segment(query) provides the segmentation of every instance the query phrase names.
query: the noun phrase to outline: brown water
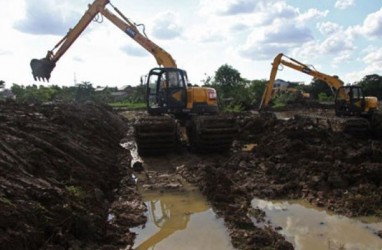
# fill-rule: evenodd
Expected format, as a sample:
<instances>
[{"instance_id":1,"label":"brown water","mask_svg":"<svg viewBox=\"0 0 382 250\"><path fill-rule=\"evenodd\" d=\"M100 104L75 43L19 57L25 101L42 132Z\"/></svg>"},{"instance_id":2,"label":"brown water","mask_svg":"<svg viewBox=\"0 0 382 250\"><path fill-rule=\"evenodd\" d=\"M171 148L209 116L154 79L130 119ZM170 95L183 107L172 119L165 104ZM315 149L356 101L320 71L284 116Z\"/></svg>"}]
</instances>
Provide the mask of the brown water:
<instances>
[{"instance_id":1,"label":"brown water","mask_svg":"<svg viewBox=\"0 0 382 250\"><path fill-rule=\"evenodd\" d=\"M258 199L254 199L251 206L260 208L266 212L267 218L274 227L279 226L282 228L279 232L298 249L305 250L337 249L358 250L382 250L382 239L377 236L376 232L382 229L382 221L375 218L365 218L351 219L343 216L333 215L325 211L314 207L308 203L303 201L276 201L272 202Z\"/></svg>"},{"instance_id":2,"label":"brown water","mask_svg":"<svg viewBox=\"0 0 382 250\"><path fill-rule=\"evenodd\" d=\"M147 216L148 220L145 226L131 230L138 234L135 242L134 249L144 250L147 249L154 249L158 250L163 249L207 249L234 249L231 243L222 219L217 218L204 197L197 190L191 189L185 192L170 192L162 193L147 191L142 193L144 201L148 208Z\"/></svg>"},{"instance_id":3,"label":"brown water","mask_svg":"<svg viewBox=\"0 0 382 250\"><path fill-rule=\"evenodd\" d=\"M147 157L143 159L138 155L135 142L131 141L120 145L130 150L132 158L132 167L135 162L141 162L146 172L136 175L137 185L148 210L146 214L148 219L146 224L142 227L130 229L137 234L133 248L139 250L153 249L158 250L180 249L185 250L196 250L200 249L207 250L230 250L234 249L222 218L217 218L204 196L200 193L196 187L188 183L169 169L174 169L182 164L183 158L179 162L175 161L170 161L171 157Z\"/></svg>"}]
</instances>

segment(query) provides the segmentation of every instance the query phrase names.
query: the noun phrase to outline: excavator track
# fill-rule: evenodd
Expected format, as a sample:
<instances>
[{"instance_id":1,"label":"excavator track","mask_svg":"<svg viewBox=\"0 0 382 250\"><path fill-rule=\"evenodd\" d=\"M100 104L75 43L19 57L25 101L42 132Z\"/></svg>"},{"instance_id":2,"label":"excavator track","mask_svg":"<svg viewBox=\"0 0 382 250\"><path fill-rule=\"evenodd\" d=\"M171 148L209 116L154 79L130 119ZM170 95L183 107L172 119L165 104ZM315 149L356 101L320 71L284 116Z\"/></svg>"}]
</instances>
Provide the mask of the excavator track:
<instances>
[{"instance_id":1,"label":"excavator track","mask_svg":"<svg viewBox=\"0 0 382 250\"><path fill-rule=\"evenodd\" d=\"M235 120L233 117L222 115L205 115L203 116L196 116L192 118L192 126L188 130L188 135L191 145L193 149L199 152L220 152L229 150L231 148L233 141L236 136L238 132L238 128Z\"/></svg>"},{"instance_id":2,"label":"excavator track","mask_svg":"<svg viewBox=\"0 0 382 250\"><path fill-rule=\"evenodd\" d=\"M366 118L358 117L345 117L347 118L342 118L344 119L343 124L343 132L349 134L357 136L361 136L368 135L370 132L370 123Z\"/></svg>"},{"instance_id":3,"label":"excavator track","mask_svg":"<svg viewBox=\"0 0 382 250\"><path fill-rule=\"evenodd\" d=\"M138 119L134 125L134 131L139 155L150 154L158 154L170 152L174 151L178 143L178 127L177 123L175 119L169 116L148 116L148 115Z\"/></svg>"},{"instance_id":4,"label":"excavator track","mask_svg":"<svg viewBox=\"0 0 382 250\"><path fill-rule=\"evenodd\" d=\"M375 111L372 116L371 121L371 128L373 136L377 139L382 139L382 112L380 111Z\"/></svg>"}]
</instances>

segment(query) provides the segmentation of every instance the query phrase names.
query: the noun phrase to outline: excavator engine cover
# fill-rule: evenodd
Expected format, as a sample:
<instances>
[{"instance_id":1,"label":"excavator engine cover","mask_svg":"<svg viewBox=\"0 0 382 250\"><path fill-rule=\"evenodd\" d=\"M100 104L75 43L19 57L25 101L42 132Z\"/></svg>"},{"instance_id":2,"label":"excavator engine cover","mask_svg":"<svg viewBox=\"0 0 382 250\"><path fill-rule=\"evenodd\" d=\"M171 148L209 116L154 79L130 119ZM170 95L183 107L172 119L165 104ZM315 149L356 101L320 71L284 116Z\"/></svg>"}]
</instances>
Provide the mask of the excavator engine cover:
<instances>
[{"instance_id":1,"label":"excavator engine cover","mask_svg":"<svg viewBox=\"0 0 382 250\"><path fill-rule=\"evenodd\" d=\"M35 80L41 80L49 82L49 81L51 74L51 73L55 66L55 62L52 61L46 58L42 58L44 59L32 59L30 63L30 64L32 71L33 76Z\"/></svg>"}]
</instances>

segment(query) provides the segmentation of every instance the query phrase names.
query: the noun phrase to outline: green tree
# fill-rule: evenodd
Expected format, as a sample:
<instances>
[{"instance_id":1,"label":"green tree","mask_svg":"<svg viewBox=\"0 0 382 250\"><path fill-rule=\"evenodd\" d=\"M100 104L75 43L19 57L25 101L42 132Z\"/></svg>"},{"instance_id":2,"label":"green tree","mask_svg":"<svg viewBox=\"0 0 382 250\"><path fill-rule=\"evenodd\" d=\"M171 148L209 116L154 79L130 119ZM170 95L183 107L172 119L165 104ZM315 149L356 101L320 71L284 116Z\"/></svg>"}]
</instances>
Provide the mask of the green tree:
<instances>
[{"instance_id":1,"label":"green tree","mask_svg":"<svg viewBox=\"0 0 382 250\"><path fill-rule=\"evenodd\" d=\"M335 94L335 90L332 90L326 82L322 80L315 78L314 78L311 83L311 88L310 93L311 97L317 100L319 99L319 95L322 93L323 93L327 96L334 96Z\"/></svg>"},{"instance_id":2,"label":"green tree","mask_svg":"<svg viewBox=\"0 0 382 250\"><path fill-rule=\"evenodd\" d=\"M109 88L107 87L101 91L94 92L94 96L93 97L94 101L102 103L108 103L112 102L112 92L114 91L113 88Z\"/></svg>"},{"instance_id":3,"label":"green tree","mask_svg":"<svg viewBox=\"0 0 382 250\"><path fill-rule=\"evenodd\" d=\"M261 99L264 89L266 82L265 80L256 80L252 81L242 78L240 72L229 65L225 64L220 67L215 73L215 75L211 81L208 77L204 83L211 83L206 86L210 86L215 88L218 94L220 108L224 110L232 110L236 111L253 109L258 105Z\"/></svg>"},{"instance_id":4,"label":"green tree","mask_svg":"<svg viewBox=\"0 0 382 250\"><path fill-rule=\"evenodd\" d=\"M382 76L381 76L377 74L373 74L371 75L367 75L360 80L360 81L356 83L357 85L362 87L365 95L368 96L376 96L380 101L382 97Z\"/></svg>"},{"instance_id":5,"label":"green tree","mask_svg":"<svg viewBox=\"0 0 382 250\"><path fill-rule=\"evenodd\" d=\"M22 85L14 84L13 84L11 88L12 93L15 95L16 95L17 100L23 99L23 97L25 94L25 90L23 86Z\"/></svg>"},{"instance_id":6,"label":"green tree","mask_svg":"<svg viewBox=\"0 0 382 250\"><path fill-rule=\"evenodd\" d=\"M95 90L90 82L83 82L77 86L77 89L75 99L78 102L83 102L87 101L92 100Z\"/></svg>"},{"instance_id":7,"label":"green tree","mask_svg":"<svg viewBox=\"0 0 382 250\"><path fill-rule=\"evenodd\" d=\"M248 88L248 92L251 93L251 100L252 106L258 107L260 104L265 88L265 87L268 82L268 81L264 79L262 80L254 80L250 81Z\"/></svg>"},{"instance_id":8,"label":"green tree","mask_svg":"<svg viewBox=\"0 0 382 250\"><path fill-rule=\"evenodd\" d=\"M242 81L241 75L239 71L235 69L231 66L227 64L223 64L225 65L220 66L218 70L215 73L214 80L216 84L223 86L229 86L231 87L237 84L240 84Z\"/></svg>"}]
</instances>

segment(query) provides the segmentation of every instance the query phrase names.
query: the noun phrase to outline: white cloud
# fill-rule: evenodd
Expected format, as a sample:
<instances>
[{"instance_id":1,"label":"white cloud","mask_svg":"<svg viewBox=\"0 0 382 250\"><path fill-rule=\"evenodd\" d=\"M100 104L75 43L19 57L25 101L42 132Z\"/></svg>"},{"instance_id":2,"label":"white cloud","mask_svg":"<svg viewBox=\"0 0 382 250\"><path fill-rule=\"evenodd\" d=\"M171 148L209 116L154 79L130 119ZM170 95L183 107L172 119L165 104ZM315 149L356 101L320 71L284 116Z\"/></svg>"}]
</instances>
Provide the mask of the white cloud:
<instances>
[{"instance_id":1,"label":"white cloud","mask_svg":"<svg viewBox=\"0 0 382 250\"><path fill-rule=\"evenodd\" d=\"M256 7L257 3L255 1L247 0L200 0L199 5L199 9L201 14L206 15L234 15L246 13L250 13L254 11Z\"/></svg>"},{"instance_id":2,"label":"white cloud","mask_svg":"<svg viewBox=\"0 0 382 250\"><path fill-rule=\"evenodd\" d=\"M297 46L300 46L304 43L312 40L313 38L309 29L303 26L299 26L292 21L287 22L282 20L275 20L272 26L259 28L253 31L248 38L244 45L239 47L239 54L244 57L254 59L266 59L274 57L275 54L282 52L287 53L291 49Z\"/></svg>"},{"instance_id":3,"label":"white cloud","mask_svg":"<svg viewBox=\"0 0 382 250\"><path fill-rule=\"evenodd\" d=\"M255 10L256 4L254 1L244 0L235 0L237 1L228 2L228 3L225 10L221 12L221 14L226 15L234 15L246 13L251 13Z\"/></svg>"},{"instance_id":4,"label":"white cloud","mask_svg":"<svg viewBox=\"0 0 382 250\"><path fill-rule=\"evenodd\" d=\"M297 20L301 22L304 22L309 21L315 19L322 18L327 16L329 12L328 10L322 11L317 10L319 9L312 9L312 8L307 11L308 12L302 13L302 14L298 16Z\"/></svg>"},{"instance_id":5,"label":"white cloud","mask_svg":"<svg viewBox=\"0 0 382 250\"><path fill-rule=\"evenodd\" d=\"M381 9L374 13L368 15L365 20L362 27L362 32L367 35L378 37L382 36L382 7Z\"/></svg>"},{"instance_id":6,"label":"white cloud","mask_svg":"<svg viewBox=\"0 0 382 250\"><path fill-rule=\"evenodd\" d=\"M122 45L121 50L128 55L138 57L143 57L148 56L148 54L146 50L141 47L136 45L127 44L123 46Z\"/></svg>"},{"instance_id":7,"label":"white cloud","mask_svg":"<svg viewBox=\"0 0 382 250\"><path fill-rule=\"evenodd\" d=\"M319 23L318 22L317 27L321 34L326 35L331 35L342 30L341 26L339 24L331 22L322 22L324 23Z\"/></svg>"},{"instance_id":8,"label":"white cloud","mask_svg":"<svg viewBox=\"0 0 382 250\"><path fill-rule=\"evenodd\" d=\"M364 60L365 64L382 64L382 48L370 48L368 53L367 55L363 57L363 62ZM381 66L379 71L382 71L382 67Z\"/></svg>"},{"instance_id":9,"label":"white cloud","mask_svg":"<svg viewBox=\"0 0 382 250\"><path fill-rule=\"evenodd\" d=\"M326 54L336 54L342 51L347 50L353 50L354 46L352 40L346 38L343 33L335 33L323 41L320 46L320 52Z\"/></svg>"},{"instance_id":10,"label":"white cloud","mask_svg":"<svg viewBox=\"0 0 382 250\"><path fill-rule=\"evenodd\" d=\"M152 34L157 38L166 40L170 40L179 37L182 33L182 26L178 24L180 23L179 19L176 14L170 11L169 11L158 14L153 21L154 25L153 26L154 28Z\"/></svg>"},{"instance_id":11,"label":"white cloud","mask_svg":"<svg viewBox=\"0 0 382 250\"><path fill-rule=\"evenodd\" d=\"M310 9L304 13L300 13L299 9L293 7L281 1L259 5L262 13L266 13L263 17L261 25L256 23L251 29L252 31L246 40L246 43L239 46L237 50L242 57L254 59L267 59L272 58L279 52L287 53L297 47L300 48L306 43L313 41L314 38L311 29L306 24L307 21L324 17L328 14L328 11L320 11L316 9Z\"/></svg>"},{"instance_id":12,"label":"white cloud","mask_svg":"<svg viewBox=\"0 0 382 250\"><path fill-rule=\"evenodd\" d=\"M337 0L335 4L335 8L343 10L348 8L352 6L354 6L354 0Z\"/></svg>"},{"instance_id":13,"label":"white cloud","mask_svg":"<svg viewBox=\"0 0 382 250\"><path fill-rule=\"evenodd\" d=\"M350 27L349 28L349 33L353 35L354 36L362 35L368 37L366 38L374 39L372 38L382 37L382 8L379 9L379 10L375 12L368 15L363 22L362 25L357 25Z\"/></svg>"},{"instance_id":14,"label":"white cloud","mask_svg":"<svg viewBox=\"0 0 382 250\"><path fill-rule=\"evenodd\" d=\"M19 20L14 23L14 27L18 30L25 33L41 35L41 34L46 35L51 34L55 35L59 35L66 34L70 27L74 26L78 21L81 14L72 10L68 10L68 6L62 3L62 1L56 0L53 1L49 0L28 0L30 1L25 1L26 5L26 15L23 19Z\"/></svg>"},{"instance_id":15,"label":"white cloud","mask_svg":"<svg viewBox=\"0 0 382 250\"><path fill-rule=\"evenodd\" d=\"M353 54L352 51L347 50L343 51L340 51L338 56L336 56L333 60L332 64L330 64L334 67L342 66L343 62L344 63L348 62L353 59L352 58Z\"/></svg>"}]
</instances>

